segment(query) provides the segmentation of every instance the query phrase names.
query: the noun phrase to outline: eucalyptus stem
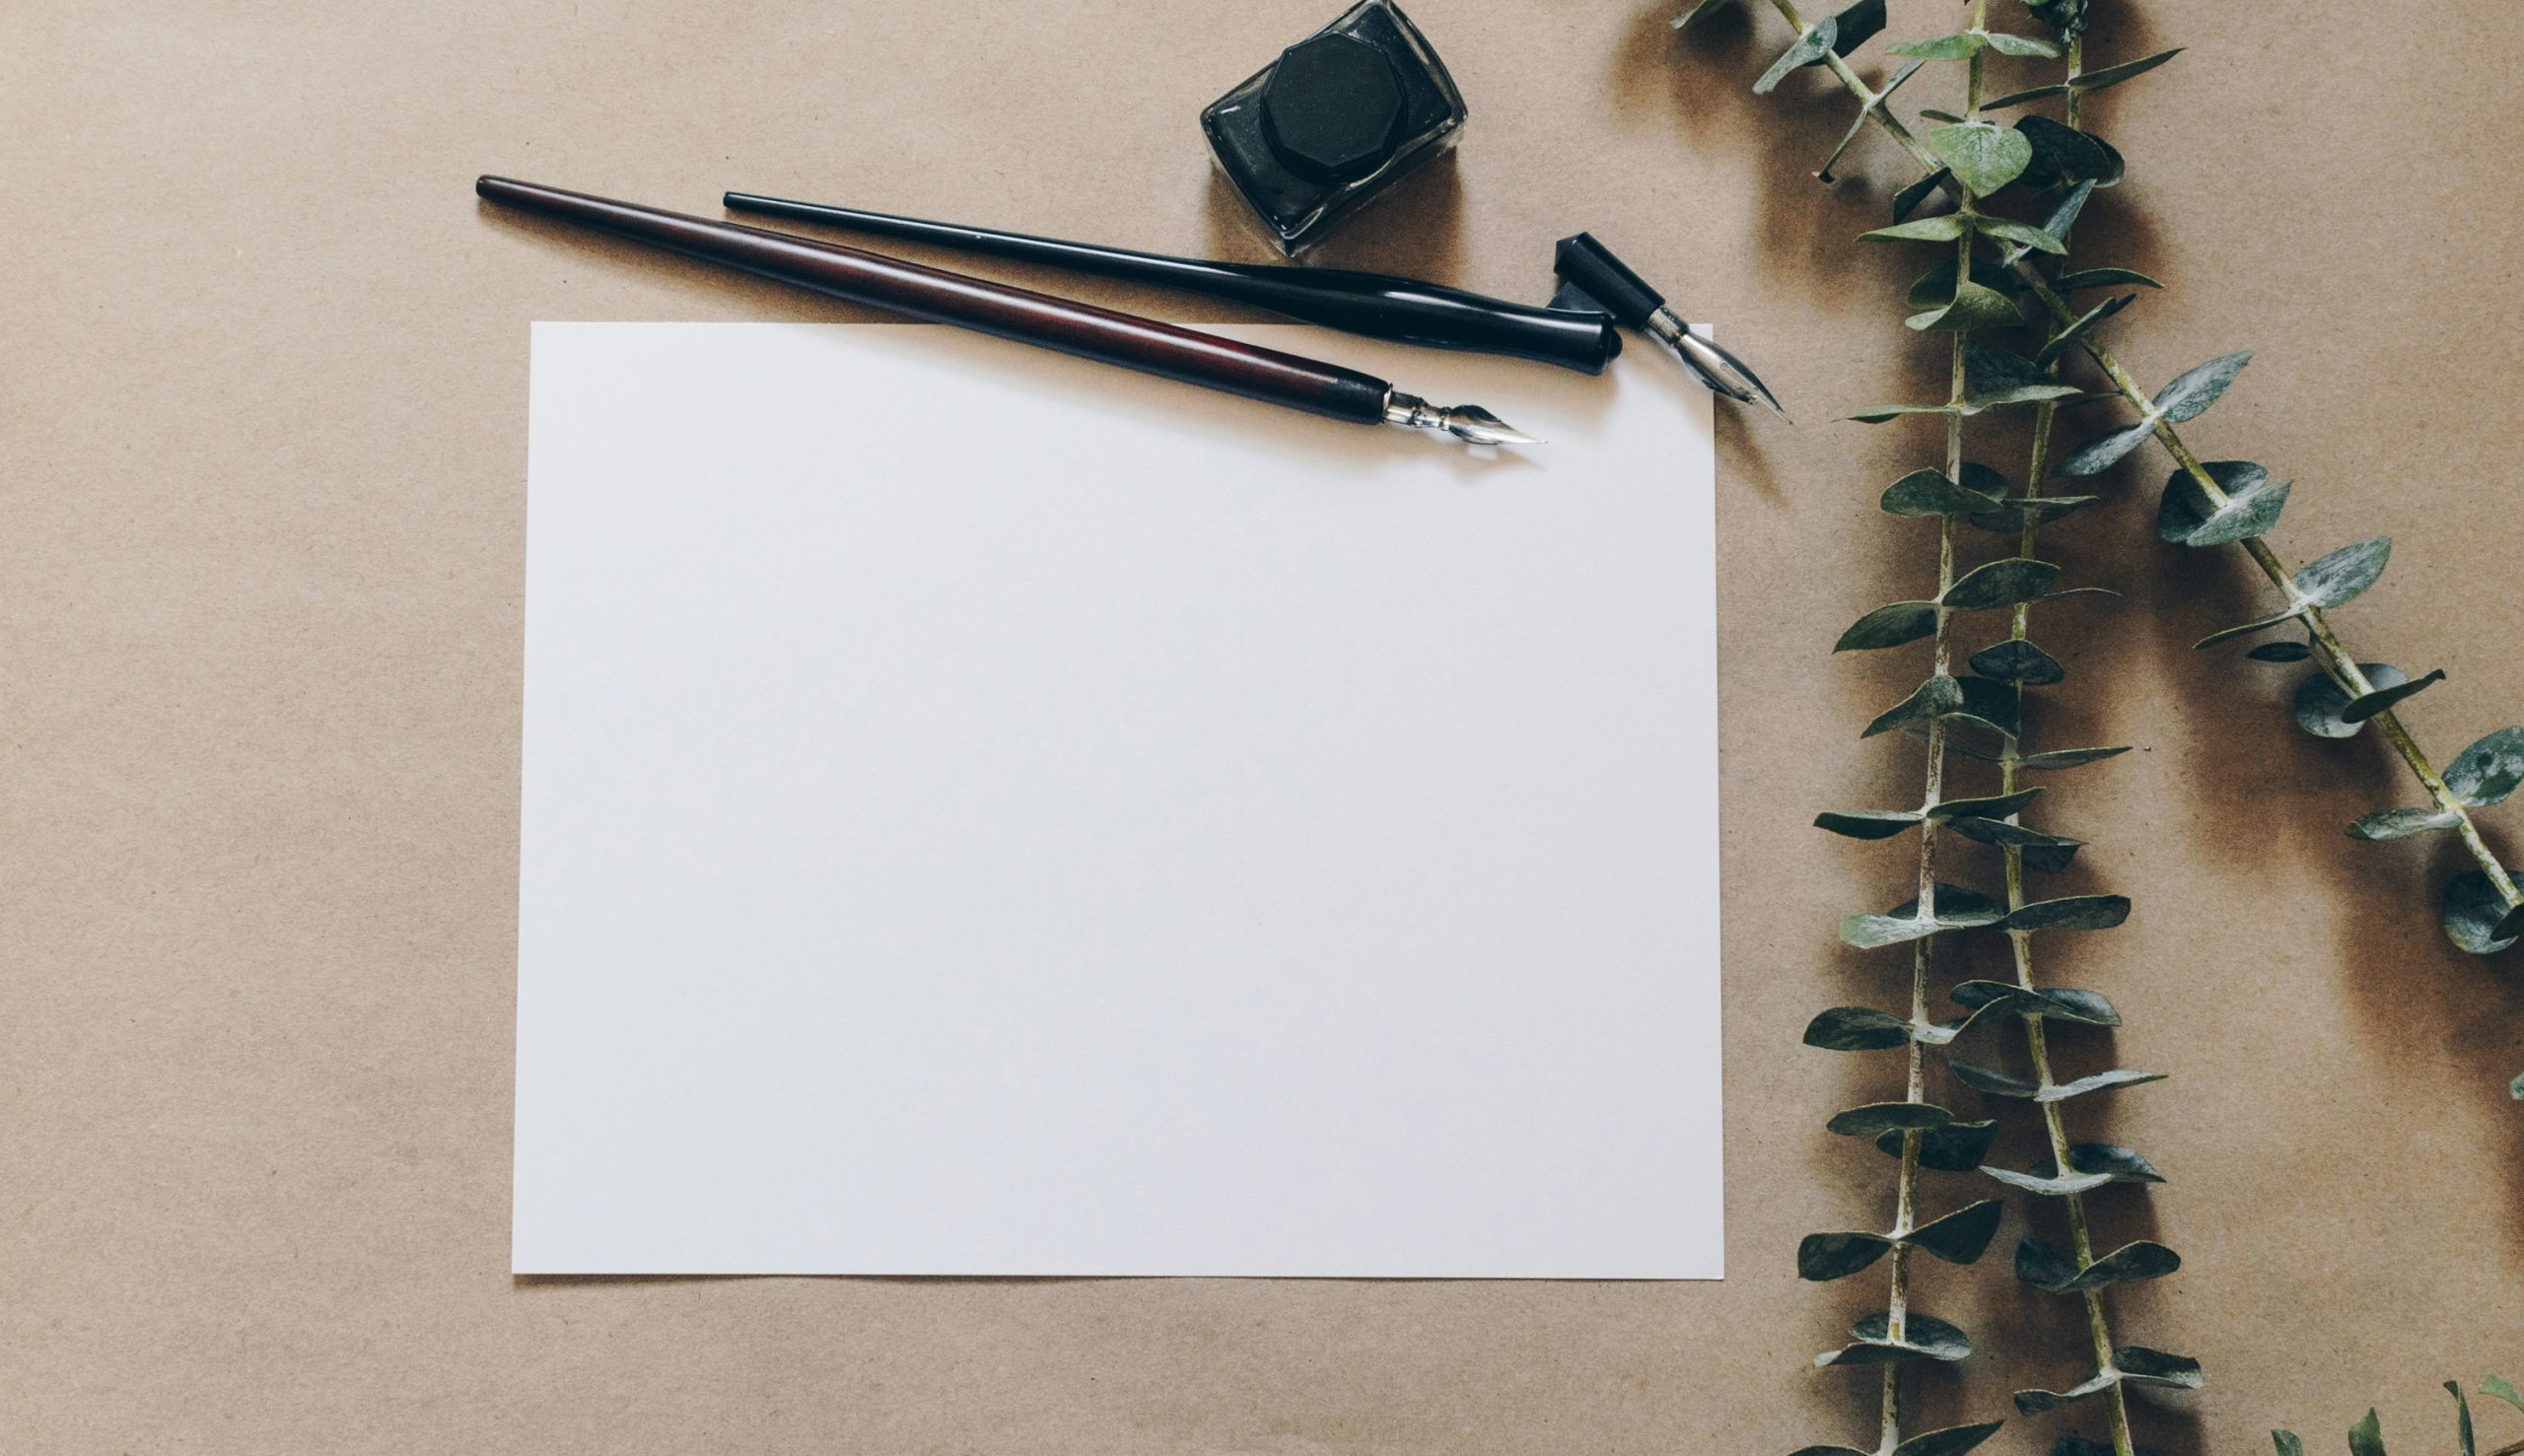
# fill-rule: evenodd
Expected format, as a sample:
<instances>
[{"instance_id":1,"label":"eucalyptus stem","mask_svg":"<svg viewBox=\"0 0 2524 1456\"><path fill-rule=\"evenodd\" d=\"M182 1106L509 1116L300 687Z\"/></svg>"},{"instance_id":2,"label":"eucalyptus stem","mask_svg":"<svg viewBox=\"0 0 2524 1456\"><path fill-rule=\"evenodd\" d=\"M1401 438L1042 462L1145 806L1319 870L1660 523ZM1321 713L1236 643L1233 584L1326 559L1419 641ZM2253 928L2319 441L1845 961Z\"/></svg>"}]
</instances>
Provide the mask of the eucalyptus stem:
<instances>
[{"instance_id":1,"label":"eucalyptus stem","mask_svg":"<svg viewBox=\"0 0 2524 1456\"><path fill-rule=\"evenodd\" d=\"M2393 709L2386 708L2372 719L2468 851L2506 913L2492 919L2501 930L2524 911L2524 893L2479 832L2468 802L2453 789ZM2375 686L2340 639L2323 606L2305 599L2285 566L2261 536L2238 542L2261 572L2300 613L2320 665L2353 699L2373 694ZM2161 417L2152 399L2105 345L2088 333L2076 344L2151 428L2151 436L2212 506L2225 506L2229 494L2181 437L2174 421ZM1883 100L1838 52L1827 52L1821 60L1860 102L1862 113L1931 172L1944 169L1945 163L1882 104ZM2029 255L2013 258L2009 270L2059 326L2072 324L2080 315L2039 271ZM1769 0L1775 10L1802 34L1808 29L1792 0ZM1966 190L1948 174L1939 188L1960 201ZM2079 92L2070 87L2068 104L2075 107Z\"/></svg>"},{"instance_id":2,"label":"eucalyptus stem","mask_svg":"<svg viewBox=\"0 0 2524 1456\"><path fill-rule=\"evenodd\" d=\"M2020 496L2034 499L2049 467L2058 401L2044 400L2036 408L2028 465ZM2063 1199L2075 1266L2080 1275L2094 1267L2093 1241L2082 1192L2070 1191ZM2099 1371L2113 1368L2114 1342L2101 1289L2082 1290L2092 1352ZM2044 1087L2056 1086L2044 1016L2031 1014L2020 1017L2035 1082ZM2038 1103L2053 1167L2066 1172L2072 1166L2072 1155L2060 1103ZM2117 1383L2106 1392L2108 1422L2115 1456L2136 1456L2125 1391ZM2001 848L2008 910L2013 914L2027 904L2023 846L2012 843ZM2008 932L2016 984L2027 993L2038 991L2030 933ZM2019 791L2025 734L2020 707L2018 732L1999 764L2001 796ZM2023 508L2018 556L2036 558L2040 520L2034 510ZM2081 36L2065 43L2065 73L2071 84L2082 70ZM2013 609L2012 640L2027 642L2031 602L2022 602ZM2078 120L2077 93L2071 85L2067 111L2068 123L2073 130ZM2019 683L2017 695L2020 706L2025 695Z\"/></svg>"}]
</instances>

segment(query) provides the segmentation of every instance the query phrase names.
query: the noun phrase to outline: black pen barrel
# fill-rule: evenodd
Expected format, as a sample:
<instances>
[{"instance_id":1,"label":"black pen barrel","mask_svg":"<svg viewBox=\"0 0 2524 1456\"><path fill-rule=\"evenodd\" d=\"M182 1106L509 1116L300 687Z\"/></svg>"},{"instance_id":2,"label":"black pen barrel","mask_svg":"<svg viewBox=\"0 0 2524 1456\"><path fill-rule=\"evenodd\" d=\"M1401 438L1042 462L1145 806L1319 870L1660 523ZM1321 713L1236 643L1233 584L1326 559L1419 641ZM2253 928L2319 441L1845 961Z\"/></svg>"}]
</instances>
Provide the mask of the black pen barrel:
<instances>
[{"instance_id":1,"label":"black pen barrel","mask_svg":"<svg viewBox=\"0 0 2524 1456\"><path fill-rule=\"evenodd\" d=\"M1619 351L1622 342L1612 319L1601 312L1537 308L1396 275L1296 266L1232 263L1173 256L731 191L723 201L731 209L1132 281L1165 286L1230 301L1344 331L1418 345L1520 358L1599 374Z\"/></svg>"}]
</instances>

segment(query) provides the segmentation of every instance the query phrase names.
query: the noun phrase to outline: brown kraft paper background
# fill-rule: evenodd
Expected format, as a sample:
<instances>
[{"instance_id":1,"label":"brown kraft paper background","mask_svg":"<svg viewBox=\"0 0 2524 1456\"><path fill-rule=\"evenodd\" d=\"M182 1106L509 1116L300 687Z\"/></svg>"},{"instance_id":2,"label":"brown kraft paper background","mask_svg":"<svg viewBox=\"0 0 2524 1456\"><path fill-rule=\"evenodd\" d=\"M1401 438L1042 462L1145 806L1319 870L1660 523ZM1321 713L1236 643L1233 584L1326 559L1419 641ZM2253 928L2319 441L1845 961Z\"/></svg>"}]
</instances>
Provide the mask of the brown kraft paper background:
<instances>
[{"instance_id":1,"label":"brown kraft paper background","mask_svg":"<svg viewBox=\"0 0 2524 1456\"><path fill-rule=\"evenodd\" d=\"M1758 364L1805 426L1720 424L1729 1279L1719 1283L511 1279L507 1265L527 322L534 319L852 318L850 311L477 208L469 182L490 171L703 213L731 186L1185 252L1265 257L1200 146L1197 109L1339 8L1318 3L74 5L32 0L0 11L0 219L7 864L0 1077L0 1447L12 1452L1778 1452L1871 1430L1873 1377L1806 1365L1883 1293L1879 1273L1812 1287L1791 1273L1802 1232L1884 1224L1892 1165L1820 1124L1898 1085L1895 1062L1799 1048L1815 1009L1900 997L1901 955L1840 948L1835 919L1904 899L1910 842L1861 846L1807 827L1816 809L1915 799L1915 752L1856 732L1919 676L1918 652L1832 659L1831 638L1866 607L1927 591L1932 528L1876 514L1880 486L1936 454L1934 427L1832 424L1858 403L1941 392L1937 350L1900 325L1919 252L1853 243L1909 173L1871 138L1833 187L1809 175L1848 116L1816 72L1747 94L1786 34L1774 16L1668 31L1677 0L1413 0L1474 111L1460 153L1338 235L1319 257L1540 300L1554 239L1591 228ZM2139 751L2053 783L2044 821L2094 842L2059 891L2126 891L2138 910L2117 934L2045 938L2044 974L2109 992L2130 1018L2114 1048L2076 1038L2075 1070L2123 1062L2173 1079L2071 1106L2074 1132L2141 1147L2172 1181L2096 1197L2102 1238L2161 1237L2188 1257L2179 1276L2113 1296L2122 1337L2205 1359L2210 1386L2183 1415L2139 1408L2141 1440L2163 1453L2251 1451L2288 1422L2331 1449L2371 1400L2398 1446L2451 1448L2442 1379L2524 1365L2524 1113L2502 1089L2524 1063L2524 1003L2509 968L2453 953L2435 926L2450 843L2351 844L2341 825L2415 791L2377 741L2315 742L2286 722L2293 673L2189 646L2266 598L2234 552L2189 557L2152 537L2161 456L2149 449L2106 479L2111 504L2048 534L2070 579L2125 593L2043 609L2036 630L2073 671L2038 710L2036 745L2127 741ZM2244 346L2260 357L2192 440L2301 482L2278 541L2290 562L2390 530L2394 570L2339 620L2363 657L2452 673L2408 713L2438 758L2524 715L2512 553L2523 137L2502 5L2149 6L2097 0L2096 63L2185 43L2191 52L2093 108L2133 168L2080 231L2079 255L2164 278L2111 332L2143 381ZM1923 1264L1920 1305L1972 1329L1983 1353L1923 1383L1929 1421L2001 1415L2006 1389L2082 1374L2075 1308L2011 1281L2022 1202L1979 1269ZM1184 299L1036 276L1055 288L1184 318L1234 316ZM1951 29L1954 5L1898 0L1895 35ZM1990 1450L2039 1451L2070 1421L2018 1419Z\"/></svg>"}]
</instances>

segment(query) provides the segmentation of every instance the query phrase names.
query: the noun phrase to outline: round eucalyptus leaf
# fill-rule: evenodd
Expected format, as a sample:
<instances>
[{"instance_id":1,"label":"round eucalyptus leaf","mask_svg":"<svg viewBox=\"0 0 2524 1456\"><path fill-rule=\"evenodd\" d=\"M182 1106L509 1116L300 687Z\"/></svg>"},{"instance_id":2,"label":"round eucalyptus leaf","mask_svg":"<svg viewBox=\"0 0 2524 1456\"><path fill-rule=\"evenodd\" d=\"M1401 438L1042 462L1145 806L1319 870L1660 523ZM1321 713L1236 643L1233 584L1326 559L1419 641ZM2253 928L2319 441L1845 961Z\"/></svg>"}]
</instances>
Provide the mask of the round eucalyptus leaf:
<instances>
[{"instance_id":1,"label":"round eucalyptus leaf","mask_svg":"<svg viewBox=\"0 0 2524 1456\"><path fill-rule=\"evenodd\" d=\"M2100 267L2062 274L2051 283L2054 291L2064 295L2088 288L2134 286L2150 289L2161 289L2163 285L2148 275L2125 268Z\"/></svg>"},{"instance_id":2,"label":"round eucalyptus leaf","mask_svg":"<svg viewBox=\"0 0 2524 1456\"><path fill-rule=\"evenodd\" d=\"M2462 821L2452 814L2425 808L2399 807L2376 811L2362 816L2349 825L2347 831L2349 837L2367 841L2392 841L2430 832L2453 829Z\"/></svg>"},{"instance_id":3,"label":"round eucalyptus leaf","mask_svg":"<svg viewBox=\"0 0 2524 1456\"><path fill-rule=\"evenodd\" d=\"M2059 470L2064 475L2081 477L2099 474L2116 464L2145 442L2154 431L2154 423L2144 420L2110 433L2086 444L2062 461Z\"/></svg>"},{"instance_id":4,"label":"round eucalyptus leaf","mask_svg":"<svg viewBox=\"0 0 2524 1456\"><path fill-rule=\"evenodd\" d=\"M1965 32L1903 42L1887 47L1891 53L1930 60L1955 61L1967 60L1981 52L1987 45L1986 35L1975 32Z\"/></svg>"},{"instance_id":5,"label":"round eucalyptus leaf","mask_svg":"<svg viewBox=\"0 0 2524 1456\"><path fill-rule=\"evenodd\" d=\"M2328 608L2346 603L2368 590L2380 577L2389 560L2392 544L2390 536L2378 536L2347 546L2321 557L2295 574L2294 584L2301 594L2318 607Z\"/></svg>"},{"instance_id":6,"label":"round eucalyptus leaf","mask_svg":"<svg viewBox=\"0 0 2524 1456\"><path fill-rule=\"evenodd\" d=\"M1935 469L1923 469L1909 473L1886 488L1879 500L1879 510L1904 519L1970 515L1998 510L2003 505L1999 497L1957 483Z\"/></svg>"},{"instance_id":7,"label":"round eucalyptus leaf","mask_svg":"<svg viewBox=\"0 0 2524 1456\"><path fill-rule=\"evenodd\" d=\"M2419 678L2392 685L2376 685L2374 690L2350 699L2339 709L2339 717L2345 724L2363 724L2446 677L2445 669L2432 670Z\"/></svg>"},{"instance_id":8,"label":"round eucalyptus leaf","mask_svg":"<svg viewBox=\"0 0 2524 1456\"><path fill-rule=\"evenodd\" d=\"M2213 359L2185 372L2159 390L2152 400L2153 411L2172 423L2185 423L2200 416L2218 400L2255 355L2247 350Z\"/></svg>"},{"instance_id":9,"label":"round eucalyptus leaf","mask_svg":"<svg viewBox=\"0 0 2524 1456\"><path fill-rule=\"evenodd\" d=\"M1810 1233L1801 1240L1796 1255L1797 1276L1802 1280L1819 1283L1837 1280L1862 1271L1875 1263L1895 1245L1893 1241L1877 1234L1861 1232Z\"/></svg>"},{"instance_id":10,"label":"round eucalyptus leaf","mask_svg":"<svg viewBox=\"0 0 2524 1456\"><path fill-rule=\"evenodd\" d=\"M2222 544L2266 534L2278 521L2292 488L2292 482L2270 483L2265 467L2251 461L2211 461L2203 463L2227 498L2222 505L2212 505L2200 483L2185 470L2174 471L2160 499L2156 529L2161 539L2195 548Z\"/></svg>"},{"instance_id":11,"label":"round eucalyptus leaf","mask_svg":"<svg viewBox=\"0 0 2524 1456\"><path fill-rule=\"evenodd\" d=\"M2003 1216L2003 1204L1998 1200L1983 1200L1919 1227L1901 1241L1921 1249L1949 1264L1968 1265L1977 1261L1993 1238Z\"/></svg>"},{"instance_id":12,"label":"round eucalyptus leaf","mask_svg":"<svg viewBox=\"0 0 2524 1456\"><path fill-rule=\"evenodd\" d=\"M2049 588L2060 570L2055 564L2017 556L1986 563L1957 578L1940 596L1940 603L1951 610L1986 610L2014 605L2040 597Z\"/></svg>"},{"instance_id":13,"label":"round eucalyptus leaf","mask_svg":"<svg viewBox=\"0 0 2524 1456\"><path fill-rule=\"evenodd\" d=\"M1980 819L2000 819L2015 813L2028 804L2043 792L2039 787L1999 796L1946 799L1927 811L1930 817L1951 820Z\"/></svg>"},{"instance_id":14,"label":"round eucalyptus leaf","mask_svg":"<svg viewBox=\"0 0 2524 1456\"><path fill-rule=\"evenodd\" d=\"M2089 180L2106 187L2119 183L2127 168L2119 152L2092 132L2071 128L2045 115L2029 114L2018 118L2014 130L2028 145L2027 165L2020 172L2026 185L2036 188L2070 186Z\"/></svg>"},{"instance_id":15,"label":"round eucalyptus leaf","mask_svg":"<svg viewBox=\"0 0 2524 1456\"><path fill-rule=\"evenodd\" d=\"M2475 868L2455 877L2446 887L2442 900L2442 923L2448 937L2461 949L2480 956L2507 950L2518 938L2513 928L2505 925L2513 908L2483 871Z\"/></svg>"},{"instance_id":16,"label":"round eucalyptus leaf","mask_svg":"<svg viewBox=\"0 0 2524 1456\"><path fill-rule=\"evenodd\" d=\"M1860 234L1860 241L1953 243L1964 236L1969 222L1962 215L1948 213L1901 223Z\"/></svg>"},{"instance_id":17,"label":"round eucalyptus leaf","mask_svg":"<svg viewBox=\"0 0 2524 1456\"><path fill-rule=\"evenodd\" d=\"M2066 930L2089 931L2115 928L2126 921L2133 907L2129 897L2117 895L2085 895L2037 902L2023 906L2006 917L2001 928L2011 931Z\"/></svg>"},{"instance_id":18,"label":"round eucalyptus leaf","mask_svg":"<svg viewBox=\"0 0 2524 1456\"><path fill-rule=\"evenodd\" d=\"M1879 1050L1909 1044L1914 1034L1909 1021L1876 1009L1858 1006L1840 1006L1827 1009L1813 1018L1803 1034L1803 1045L1834 1051Z\"/></svg>"},{"instance_id":19,"label":"round eucalyptus leaf","mask_svg":"<svg viewBox=\"0 0 2524 1456\"><path fill-rule=\"evenodd\" d=\"M2016 638L1999 642L1971 656L1967 662L1979 676L2027 685L2047 685L2063 681L2067 674L2064 666L2051 654L2026 639Z\"/></svg>"},{"instance_id":20,"label":"round eucalyptus leaf","mask_svg":"<svg viewBox=\"0 0 2524 1456\"><path fill-rule=\"evenodd\" d=\"M2276 662L2293 662L2308 659L2312 655L2311 647L2302 642L2282 640L2262 644L2249 651L2246 656L2253 659Z\"/></svg>"},{"instance_id":21,"label":"round eucalyptus leaf","mask_svg":"<svg viewBox=\"0 0 2524 1456\"><path fill-rule=\"evenodd\" d=\"M2512 727L2488 734L2466 748L2447 766L2443 776L2448 789L2469 807L2487 807L2503 801L2524 784L2524 728Z\"/></svg>"},{"instance_id":22,"label":"round eucalyptus leaf","mask_svg":"<svg viewBox=\"0 0 2524 1456\"><path fill-rule=\"evenodd\" d=\"M1893 1449L1891 1456L1962 1456L1980 1445L2000 1428L2001 1422L1991 1422L1950 1427L1927 1432L1904 1441Z\"/></svg>"},{"instance_id":23,"label":"round eucalyptus leaf","mask_svg":"<svg viewBox=\"0 0 2524 1456\"><path fill-rule=\"evenodd\" d=\"M2204 1383L2201 1363L2194 1358L2137 1346L2122 1347L2114 1352L2114 1362L2126 1381L2173 1388L2200 1389Z\"/></svg>"},{"instance_id":24,"label":"round eucalyptus leaf","mask_svg":"<svg viewBox=\"0 0 2524 1456\"><path fill-rule=\"evenodd\" d=\"M2070 1168L2081 1173L2104 1173L2121 1182L2162 1183L2164 1179L2150 1161L2134 1149L2117 1144L2080 1144L2069 1146L2068 1153Z\"/></svg>"},{"instance_id":25,"label":"round eucalyptus leaf","mask_svg":"<svg viewBox=\"0 0 2524 1456\"><path fill-rule=\"evenodd\" d=\"M2009 497L1994 511L1971 516L1971 523L1983 529L2019 535L2028 523L2046 523L2098 503L2102 497L2090 495L2042 497Z\"/></svg>"},{"instance_id":26,"label":"round eucalyptus leaf","mask_svg":"<svg viewBox=\"0 0 2524 1456\"><path fill-rule=\"evenodd\" d=\"M2331 738L2349 738L2361 730L2365 720L2348 721L2343 715L2351 699L2329 675L2316 673L2300 684L2294 699L2294 714L2299 727L2311 734ZM2377 688L2389 688L2409 682L2406 673L2388 663L2363 662L2358 664L2361 673Z\"/></svg>"},{"instance_id":27,"label":"round eucalyptus leaf","mask_svg":"<svg viewBox=\"0 0 2524 1456\"><path fill-rule=\"evenodd\" d=\"M1904 219L1929 196L1938 191L1951 175L1947 170L1940 167L1896 192L1891 205L1892 216L1899 222Z\"/></svg>"},{"instance_id":28,"label":"round eucalyptus leaf","mask_svg":"<svg viewBox=\"0 0 2524 1456\"><path fill-rule=\"evenodd\" d=\"M1876 840L1893 837L1919 824L1923 816L1917 811L1825 811L1815 816L1814 825L1833 833L1860 840Z\"/></svg>"},{"instance_id":29,"label":"round eucalyptus leaf","mask_svg":"<svg viewBox=\"0 0 2524 1456\"><path fill-rule=\"evenodd\" d=\"M2056 58L2060 53L2056 47L2031 37L2000 32L1986 32L1985 35L1990 48L2010 56Z\"/></svg>"},{"instance_id":30,"label":"round eucalyptus leaf","mask_svg":"<svg viewBox=\"0 0 2524 1456\"><path fill-rule=\"evenodd\" d=\"M1952 298L1943 305L1912 315L1905 323L1914 330L1940 332L1968 332L2020 325L2023 319L2013 297L1971 281L1959 283Z\"/></svg>"},{"instance_id":31,"label":"round eucalyptus leaf","mask_svg":"<svg viewBox=\"0 0 2524 1456\"><path fill-rule=\"evenodd\" d=\"M1843 1136L1872 1137L1888 1130L1913 1131L1937 1127L1953 1121L1952 1114L1932 1104L1910 1102L1867 1104L1836 1113L1826 1125L1827 1131Z\"/></svg>"},{"instance_id":32,"label":"round eucalyptus leaf","mask_svg":"<svg viewBox=\"0 0 2524 1456\"><path fill-rule=\"evenodd\" d=\"M1998 1129L1995 1119L1950 1123L1918 1133L1920 1167L1942 1172L1967 1173L1981 1166ZM1874 1142L1878 1150L1895 1159L1902 1157L1905 1134L1897 1129L1878 1134Z\"/></svg>"},{"instance_id":33,"label":"round eucalyptus leaf","mask_svg":"<svg viewBox=\"0 0 2524 1456\"><path fill-rule=\"evenodd\" d=\"M1874 719L1862 732L1861 737L1869 737L1916 723L1925 723L1964 707L1965 701L1959 681L1951 676L1937 675L1930 678L1904 700Z\"/></svg>"},{"instance_id":34,"label":"round eucalyptus leaf","mask_svg":"<svg viewBox=\"0 0 2524 1456\"><path fill-rule=\"evenodd\" d=\"M1974 196L1988 196L2015 180L2033 160L2035 148L2022 132L1985 122L1966 122L1936 127L1927 135L1927 145Z\"/></svg>"},{"instance_id":35,"label":"round eucalyptus leaf","mask_svg":"<svg viewBox=\"0 0 2524 1456\"><path fill-rule=\"evenodd\" d=\"M2115 297L2097 306L2050 338L2035 355L2036 363L2048 365L2062 357L2091 330L2135 302L2138 296L2134 293Z\"/></svg>"},{"instance_id":36,"label":"round eucalyptus leaf","mask_svg":"<svg viewBox=\"0 0 2524 1456\"><path fill-rule=\"evenodd\" d=\"M1837 639L1833 648L1834 653L1881 650L1903 645L1935 634L1938 608L1934 602L1901 601L1874 609L1858 620Z\"/></svg>"},{"instance_id":37,"label":"round eucalyptus leaf","mask_svg":"<svg viewBox=\"0 0 2524 1456\"><path fill-rule=\"evenodd\" d=\"M1833 50L1838 37L1835 18L1825 18L1803 32L1789 48L1779 56L1768 70L1756 81L1753 90L1757 95L1768 94L1796 69L1819 61Z\"/></svg>"},{"instance_id":38,"label":"round eucalyptus leaf","mask_svg":"<svg viewBox=\"0 0 2524 1456\"><path fill-rule=\"evenodd\" d=\"M2076 767L2114 757L2130 751L2127 745L2055 750L2024 756L2018 760L2018 768L2028 770L2053 770Z\"/></svg>"}]
</instances>

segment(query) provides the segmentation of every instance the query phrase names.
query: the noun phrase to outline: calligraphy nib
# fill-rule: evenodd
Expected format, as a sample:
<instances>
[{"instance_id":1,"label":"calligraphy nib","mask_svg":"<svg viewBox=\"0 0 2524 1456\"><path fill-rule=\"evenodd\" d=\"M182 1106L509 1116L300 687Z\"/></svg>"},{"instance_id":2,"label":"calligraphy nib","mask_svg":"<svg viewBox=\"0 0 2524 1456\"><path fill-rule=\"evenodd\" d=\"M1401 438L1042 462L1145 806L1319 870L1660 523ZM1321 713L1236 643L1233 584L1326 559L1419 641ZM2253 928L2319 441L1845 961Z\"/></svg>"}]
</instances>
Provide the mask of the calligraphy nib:
<instances>
[{"instance_id":1,"label":"calligraphy nib","mask_svg":"<svg viewBox=\"0 0 2524 1456\"><path fill-rule=\"evenodd\" d=\"M1444 432L1468 444L1490 446L1542 444L1540 440L1516 430L1486 409L1476 405L1434 406L1421 397L1395 389L1387 393L1384 411L1385 422L1420 429Z\"/></svg>"},{"instance_id":2,"label":"calligraphy nib","mask_svg":"<svg viewBox=\"0 0 2524 1456\"><path fill-rule=\"evenodd\" d=\"M1650 318L1648 331L1668 345L1693 373L1714 392L1741 403L1765 405L1793 427L1794 422L1768 387L1742 360L1718 344L1690 331L1670 311L1660 310Z\"/></svg>"}]
</instances>

